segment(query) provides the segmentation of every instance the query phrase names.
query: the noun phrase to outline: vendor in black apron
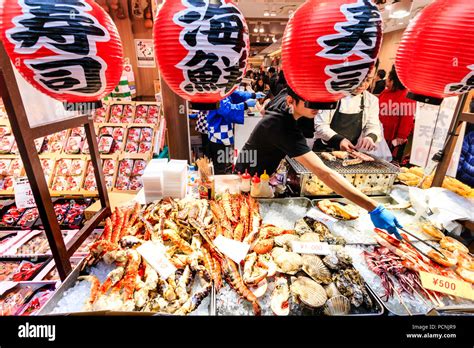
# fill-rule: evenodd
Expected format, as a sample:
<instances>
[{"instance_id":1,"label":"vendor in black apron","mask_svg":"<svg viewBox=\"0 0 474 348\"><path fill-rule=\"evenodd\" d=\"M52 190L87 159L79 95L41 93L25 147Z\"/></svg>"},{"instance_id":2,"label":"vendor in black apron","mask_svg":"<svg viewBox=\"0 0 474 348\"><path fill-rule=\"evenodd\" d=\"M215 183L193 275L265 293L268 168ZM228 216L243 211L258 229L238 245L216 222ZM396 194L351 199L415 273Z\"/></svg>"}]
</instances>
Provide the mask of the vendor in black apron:
<instances>
[{"instance_id":1,"label":"vendor in black apron","mask_svg":"<svg viewBox=\"0 0 474 348\"><path fill-rule=\"evenodd\" d=\"M375 148L377 142L382 140L381 127L378 115L379 111L378 98L367 91L375 74L375 69L372 69L368 76L356 90L350 95L340 100L335 110L322 110L315 119L315 140L313 150L317 152L335 150L350 151L354 150L371 151Z\"/></svg>"},{"instance_id":2,"label":"vendor in black apron","mask_svg":"<svg viewBox=\"0 0 474 348\"><path fill-rule=\"evenodd\" d=\"M397 229L400 225L392 213L357 189L339 174L325 165L323 161L308 147L304 133L297 121L303 118L314 119L318 111L305 107L305 101L288 87L279 93L266 109L265 116L256 126L240 153L236 167L236 172L243 172L247 170L250 174L262 174L265 169L269 175L273 173L282 159L287 155L303 165L314 174L329 187L339 194L368 211L375 226L379 228L384 229L400 238Z\"/></svg>"}]
</instances>

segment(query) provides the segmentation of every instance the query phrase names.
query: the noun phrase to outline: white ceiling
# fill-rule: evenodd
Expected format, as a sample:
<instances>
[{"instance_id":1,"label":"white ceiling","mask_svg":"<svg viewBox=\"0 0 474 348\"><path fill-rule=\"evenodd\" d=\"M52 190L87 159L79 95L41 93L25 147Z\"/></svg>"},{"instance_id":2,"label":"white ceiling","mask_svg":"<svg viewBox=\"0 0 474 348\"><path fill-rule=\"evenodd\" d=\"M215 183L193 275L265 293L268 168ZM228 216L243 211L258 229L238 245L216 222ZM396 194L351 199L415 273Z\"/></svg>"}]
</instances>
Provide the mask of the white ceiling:
<instances>
[{"instance_id":1,"label":"white ceiling","mask_svg":"<svg viewBox=\"0 0 474 348\"><path fill-rule=\"evenodd\" d=\"M246 18L249 28L251 41L252 53L259 51L272 44L271 38L274 36L279 40L282 36L290 14L298 8L305 0L280 0L276 1L266 0L234 0ZM435 0L413 0L412 12L410 16L402 20L390 19L388 11L384 9L386 5L379 5L384 23L384 31L385 33L405 28L408 24L410 19L412 18L427 5ZM253 30L255 26L263 26L265 31L263 34L256 34ZM264 16L265 11L274 12L275 16ZM394 0L386 0L387 5ZM259 42L256 41L260 35ZM269 41L267 42L267 36Z\"/></svg>"}]
</instances>

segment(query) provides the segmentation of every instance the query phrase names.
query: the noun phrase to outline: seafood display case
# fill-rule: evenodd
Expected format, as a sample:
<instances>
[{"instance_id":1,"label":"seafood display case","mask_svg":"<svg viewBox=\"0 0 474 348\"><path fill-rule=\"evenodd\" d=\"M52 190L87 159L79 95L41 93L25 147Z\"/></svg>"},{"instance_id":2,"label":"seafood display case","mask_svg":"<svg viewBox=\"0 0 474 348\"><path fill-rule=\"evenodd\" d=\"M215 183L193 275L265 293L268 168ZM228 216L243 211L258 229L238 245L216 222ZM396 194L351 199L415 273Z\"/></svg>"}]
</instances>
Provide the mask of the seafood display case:
<instances>
[{"instance_id":1,"label":"seafood display case","mask_svg":"<svg viewBox=\"0 0 474 348\"><path fill-rule=\"evenodd\" d=\"M38 315L38 313L47 301L54 293L56 286L56 282L27 281L23 282L2 282L0 289L0 316L9 315L25 316Z\"/></svg>"},{"instance_id":2,"label":"seafood display case","mask_svg":"<svg viewBox=\"0 0 474 348\"><path fill-rule=\"evenodd\" d=\"M364 193L368 195L384 195L388 193L392 187L399 172L398 168L390 163L381 159L374 158L374 161L362 163L350 166L342 166L342 160L338 159L331 161L322 159L327 166L340 174L349 182ZM310 171L297 161L287 156L285 159L289 165L289 169L287 183L291 190L301 196L333 196L337 194L321 181Z\"/></svg>"}]
</instances>

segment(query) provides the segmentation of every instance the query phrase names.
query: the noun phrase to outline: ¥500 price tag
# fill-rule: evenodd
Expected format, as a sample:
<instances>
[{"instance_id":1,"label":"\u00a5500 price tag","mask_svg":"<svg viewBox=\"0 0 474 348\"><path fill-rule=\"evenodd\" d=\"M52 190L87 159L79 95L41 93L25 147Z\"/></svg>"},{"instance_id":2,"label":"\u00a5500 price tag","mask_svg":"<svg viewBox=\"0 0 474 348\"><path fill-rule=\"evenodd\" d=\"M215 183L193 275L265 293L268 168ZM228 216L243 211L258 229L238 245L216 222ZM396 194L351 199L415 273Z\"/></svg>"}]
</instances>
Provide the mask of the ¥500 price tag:
<instances>
[{"instance_id":1,"label":"\u00a5500 price tag","mask_svg":"<svg viewBox=\"0 0 474 348\"><path fill-rule=\"evenodd\" d=\"M426 272L421 271L420 275L422 286L427 289L460 297L472 300L474 300L474 292L471 284L466 282L455 279L445 277Z\"/></svg>"},{"instance_id":2,"label":"\u00a5500 price tag","mask_svg":"<svg viewBox=\"0 0 474 348\"><path fill-rule=\"evenodd\" d=\"M15 201L17 208L22 209L31 208L36 206L35 200L28 179L25 177L15 179L14 183L14 187Z\"/></svg>"}]
</instances>

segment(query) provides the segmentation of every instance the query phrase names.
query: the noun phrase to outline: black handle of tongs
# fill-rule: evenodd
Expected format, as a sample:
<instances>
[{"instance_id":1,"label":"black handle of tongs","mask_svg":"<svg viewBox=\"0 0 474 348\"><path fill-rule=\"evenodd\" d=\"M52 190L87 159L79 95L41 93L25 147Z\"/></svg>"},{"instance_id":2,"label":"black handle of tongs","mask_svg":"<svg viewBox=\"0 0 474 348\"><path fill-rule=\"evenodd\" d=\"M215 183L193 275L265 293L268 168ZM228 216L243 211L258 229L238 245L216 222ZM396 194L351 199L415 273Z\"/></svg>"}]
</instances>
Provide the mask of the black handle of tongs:
<instances>
[{"instance_id":1,"label":"black handle of tongs","mask_svg":"<svg viewBox=\"0 0 474 348\"><path fill-rule=\"evenodd\" d=\"M447 257L437 248L432 245L431 245L417 236L406 230L407 229L401 228L399 226L399 229L405 233L421 242L434 250L438 253L446 260L447 260ZM416 249L419 252L425 256L429 258L425 253L421 251L414 245L411 242L404 240L406 242Z\"/></svg>"}]
</instances>

